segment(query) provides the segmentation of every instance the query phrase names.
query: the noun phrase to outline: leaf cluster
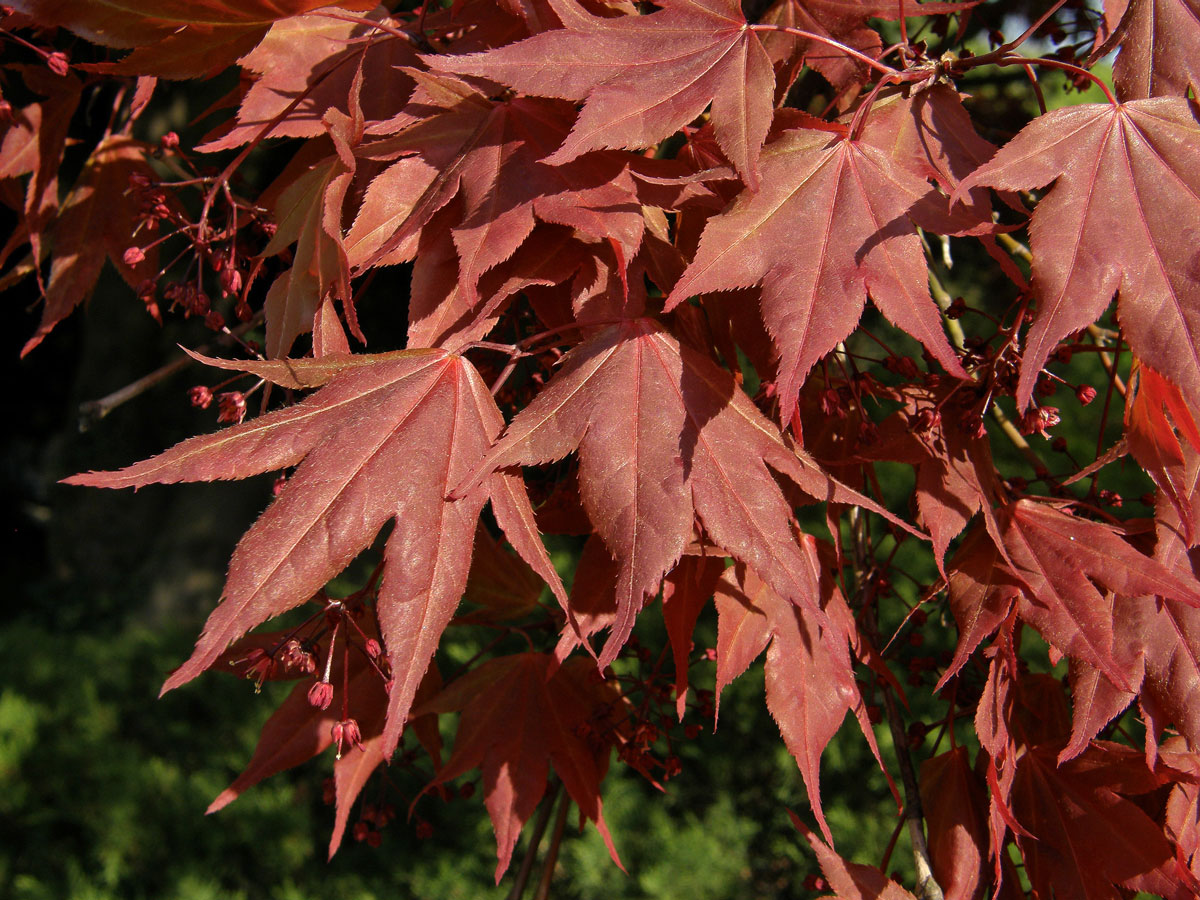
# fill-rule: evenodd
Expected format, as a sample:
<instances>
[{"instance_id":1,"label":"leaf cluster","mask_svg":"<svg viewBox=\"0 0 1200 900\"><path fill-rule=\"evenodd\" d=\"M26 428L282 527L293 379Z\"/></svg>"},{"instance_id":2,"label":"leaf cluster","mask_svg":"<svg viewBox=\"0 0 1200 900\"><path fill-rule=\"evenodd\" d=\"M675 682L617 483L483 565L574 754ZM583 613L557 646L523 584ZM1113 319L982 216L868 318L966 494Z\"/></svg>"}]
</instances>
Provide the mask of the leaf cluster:
<instances>
[{"instance_id":1,"label":"leaf cluster","mask_svg":"<svg viewBox=\"0 0 1200 900\"><path fill-rule=\"evenodd\" d=\"M1191 896L1199 889L1200 429L1200 114L1197 109L1200 9L1193 0L1032 3L1023 33L1003 35L1005 4L980 0L778 0L747 11L732 0L463 0L445 8L362 2L175 0L17 0L4 15L5 34L30 60L3 68L0 198L20 223L0 252L4 287L31 278L44 302L25 353L43 353L56 325L87 299L108 260L151 315L201 322L204 347L146 384L196 361L219 373L188 395L229 425L120 470L71 475L68 484L115 488L279 474L274 498L235 549L222 595L190 657L165 680L164 693L213 670L292 684L242 775L211 804L214 812L266 777L332 751L333 854L346 836L374 844L398 810L359 798L398 769L432 767L412 815L475 769L497 840L497 881L508 871L523 827L533 834L514 875L514 897L528 887L542 842L545 895L572 806L595 826L618 867L620 839L605 823L600 786L615 761L659 786L681 773L681 747L718 721L722 691L762 658L765 703L802 778L815 831L790 813L835 895L901 898ZM849 715L887 779L915 858L911 893L875 867L841 859L820 793L821 758ZM194 143L147 124L168 79L212 83L232 65L242 76ZM80 113L103 96L112 102L77 177L60 185ZM1047 109L1039 77L1101 88L1106 100ZM997 97L997 73L1018 73L1040 114L1017 113ZM697 621L716 615L716 639L697 647ZM1116 51L1111 87L1090 68Z\"/></svg>"}]
</instances>

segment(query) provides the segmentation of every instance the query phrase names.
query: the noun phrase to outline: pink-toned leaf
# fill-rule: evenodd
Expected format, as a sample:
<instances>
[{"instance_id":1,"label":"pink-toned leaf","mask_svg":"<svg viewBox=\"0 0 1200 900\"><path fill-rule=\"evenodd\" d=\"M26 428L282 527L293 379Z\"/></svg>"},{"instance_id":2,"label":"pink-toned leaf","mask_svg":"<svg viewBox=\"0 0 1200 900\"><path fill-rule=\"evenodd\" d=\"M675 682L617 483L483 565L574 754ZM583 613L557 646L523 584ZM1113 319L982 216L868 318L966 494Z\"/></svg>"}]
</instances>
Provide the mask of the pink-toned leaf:
<instances>
[{"instance_id":1,"label":"pink-toned leaf","mask_svg":"<svg viewBox=\"0 0 1200 900\"><path fill-rule=\"evenodd\" d=\"M717 605L719 615L718 662L718 691L750 663L766 644L766 703L801 773L815 816L828 841L832 839L822 808L819 789L820 758L826 746L840 728L847 712L860 703L849 653L848 636L832 616L822 625L815 623L815 617L784 599L747 567L739 565L723 574L718 584ZM731 657L723 666L723 651Z\"/></svg>"},{"instance_id":2,"label":"pink-toned leaf","mask_svg":"<svg viewBox=\"0 0 1200 900\"><path fill-rule=\"evenodd\" d=\"M1114 686L1127 691L1136 689L1141 672L1140 662L1128 656L1113 637L1113 594L1125 597L1151 593L1193 606L1200 605L1200 586L1194 577L1184 577L1141 553L1112 528L1068 515L1043 504L1022 500L1004 509L1004 541L1017 575L1026 586L1019 599L1019 616L1032 624L1060 651L1097 667Z\"/></svg>"},{"instance_id":3,"label":"pink-toned leaf","mask_svg":"<svg viewBox=\"0 0 1200 900\"><path fill-rule=\"evenodd\" d=\"M763 186L757 193L743 192L729 210L707 222L695 258L667 300L670 309L692 295L762 285L762 317L780 352L777 384L786 423L790 418L799 390L811 367L850 333L858 323L868 295L891 321L922 342L950 374L966 376L942 330L939 310L929 294L926 264L918 235L905 213L930 190L927 181L896 164L889 156L869 144L824 131L802 129L789 131L767 145L762 157ZM803 244L795 241L797 233L810 236Z\"/></svg>"},{"instance_id":4,"label":"pink-toned leaf","mask_svg":"<svg viewBox=\"0 0 1200 900\"><path fill-rule=\"evenodd\" d=\"M377 612L395 682L390 696L384 750L395 748L415 692L465 587L477 517L496 481L491 479L452 501L444 498L481 458L502 424L498 409L473 368L460 357L428 349L379 355L229 364L288 386L329 385L303 402L208 436L193 438L158 456L118 472L75 475L68 483L108 487L136 487L152 483L240 478L274 469L299 466L276 500L243 538L233 556L222 602L210 617L192 657L165 682L164 692L187 682L211 665L229 642L269 618L304 602L364 550L388 520L397 522L386 545Z\"/></svg>"},{"instance_id":5,"label":"pink-toned leaf","mask_svg":"<svg viewBox=\"0 0 1200 900\"><path fill-rule=\"evenodd\" d=\"M1037 118L959 186L959 195L979 184L1012 191L1054 185L1035 208L1030 225L1034 283L1039 309L1023 355L1017 397L1022 408L1028 404L1042 367L1061 338L1094 322L1105 310L1115 292L1119 294L1117 313L1127 338L1136 355L1179 387L1194 408L1200 407L1200 273L1194 265L1194 249L1200 236L1200 168L1195 164L1194 148L1200 140L1200 124L1188 100L1176 97L1132 101L1119 105L1095 104L1066 107Z\"/></svg>"},{"instance_id":6,"label":"pink-toned leaf","mask_svg":"<svg viewBox=\"0 0 1200 900\"><path fill-rule=\"evenodd\" d=\"M610 663L627 638L646 595L657 592L661 579L679 558L692 531L696 513L713 541L735 557L766 573L775 589L795 602L817 609L816 577L811 563L800 551L787 523L791 513L770 470L785 474L811 496L871 504L869 500L826 477L802 451L793 451L737 387L731 376L695 350L679 344L652 321L639 319L609 328L571 352L550 384L517 416L474 474L457 489L462 492L497 467L555 461L578 447L580 492L594 527L621 566L617 586L617 619L599 660Z\"/></svg>"},{"instance_id":7,"label":"pink-toned leaf","mask_svg":"<svg viewBox=\"0 0 1200 900\"><path fill-rule=\"evenodd\" d=\"M567 141L546 161L564 164L591 150L607 148L641 148L651 146L695 119L711 103L717 142L752 190L758 186L758 156L771 122L774 78L770 61L756 34L748 30L740 6L733 0L664 0L659 11L643 16L597 18L583 11L573 0L549 0L565 27L487 53L452 57L426 57L427 63L438 69L500 81L528 94L585 102L580 117Z\"/></svg>"},{"instance_id":8,"label":"pink-toned leaf","mask_svg":"<svg viewBox=\"0 0 1200 900\"><path fill-rule=\"evenodd\" d=\"M885 876L879 869L862 864L848 863L829 846L809 830L797 816L789 810L789 814L795 827L803 835L815 852L822 871L835 895L840 900L915 900L912 894Z\"/></svg>"},{"instance_id":9,"label":"pink-toned leaf","mask_svg":"<svg viewBox=\"0 0 1200 900\"><path fill-rule=\"evenodd\" d=\"M1189 85L1200 84L1200 3L1195 0L1129 0L1108 45L1119 43L1120 51L1113 69L1113 81L1121 100L1132 100L1163 96L1184 96ZM1106 17L1112 3L1106 3Z\"/></svg>"}]
</instances>

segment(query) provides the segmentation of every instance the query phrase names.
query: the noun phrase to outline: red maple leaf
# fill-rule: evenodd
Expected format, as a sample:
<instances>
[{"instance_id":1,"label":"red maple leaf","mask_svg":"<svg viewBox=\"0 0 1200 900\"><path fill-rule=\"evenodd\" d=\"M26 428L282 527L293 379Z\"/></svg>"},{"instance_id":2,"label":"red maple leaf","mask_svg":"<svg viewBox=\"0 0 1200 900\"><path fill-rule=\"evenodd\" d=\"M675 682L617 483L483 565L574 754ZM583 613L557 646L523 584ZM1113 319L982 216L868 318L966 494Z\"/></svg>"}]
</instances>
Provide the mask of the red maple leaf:
<instances>
[{"instance_id":1,"label":"red maple leaf","mask_svg":"<svg viewBox=\"0 0 1200 900\"><path fill-rule=\"evenodd\" d=\"M567 103L533 98L519 98L497 103L454 77L412 71L420 86L406 112L415 119L396 134L366 146L362 152L379 159L396 160L371 182L347 239L351 264L364 269L380 261L398 262L413 255L417 233L457 196L462 200L449 222L443 218L438 234L450 233L457 256L457 286L468 305L477 299L477 284L484 273L510 258L532 233L536 219L576 228L595 241L616 240L629 261L639 246L644 224L626 159L612 154L596 155L561 168L538 162L567 133L574 114Z\"/></svg>"},{"instance_id":2,"label":"red maple leaf","mask_svg":"<svg viewBox=\"0 0 1200 900\"><path fill-rule=\"evenodd\" d=\"M149 484L239 478L298 465L278 497L241 540L233 556L221 604L212 613L192 655L164 684L164 691L180 686L210 667L229 643L260 623L306 601L367 547L388 520L396 521L386 546L377 613L394 679L383 738L388 755L395 748L415 693L465 587L477 517L488 498L512 543L565 602L565 594L537 536L524 487L514 475L498 472L451 501L445 497L481 459L503 423L497 407L472 366L460 357L437 349L258 363L209 362L255 374L292 390L325 386L303 402L210 435L189 439L160 455L117 472L90 473L65 479L68 483L104 487L138 487Z\"/></svg>"},{"instance_id":3,"label":"red maple leaf","mask_svg":"<svg viewBox=\"0 0 1200 900\"><path fill-rule=\"evenodd\" d=\"M788 811L793 824L808 842L815 852L821 869L838 900L917 900L914 896L875 867L847 862L828 845L823 842L807 828L794 812Z\"/></svg>"},{"instance_id":4,"label":"red maple leaf","mask_svg":"<svg viewBox=\"0 0 1200 900\"><path fill-rule=\"evenodd\" d=\"M1062 652L1097 667L1114 686L1126 690L1136 690L1141 674L1140 662L1124 654L1119 642L1114 643L1113 596L1131 597L1147 593L1192 606L1200 606L1200 585L1195 578L1173 570L1140 552L1113 528L1072 516L1041 503L1022 500L1005 508L1001 515L1005 547L1025 588L1018 597L1019 615Z\"/></svg>"},{"instance_id":5,"label":"red maple leaf","mask_svg":"<svg viewBox=\"0 0 1200 900\"><path fill-rule=\"evenodd\" d=\"M762 155L763 186L757 193L744 192L727 211L708 221L694 260L668 297L668 310L696 294L762 285L762 317L779 350L778 388L785 422L790 420L799 389L812 366L856 328L868 295L891 321L922 342L949 373L965 378L965 373L942 330L939 310L929 293L927 271L920 239L905 213L931 190L927 182L869 143L824 130L798 129L787 131L767 146ZM804 242L796 243L796 234L807 235Z\"/></svg>"},{"instance_id":6,"label":"red maple leaf","mask_svg":"<svg viewBox=\"0 0 1200 900\"><path fill-rule=\"evenodd\" d=\"M79 179L64 202L53 229L55 248L41 322L36 332L23 346L22 356L37 347L50 331L91 294L105 262L108 258L129 284L136 286L157 271L157 252L143 253L137 262L127 263L124 258L125 251L136 244L135 231L139 214L136 202L125 196L131 176L152 177L153 173L145 159L145 145L126 137L113 136L104 139L92 152Z\"/></svg>"},{"instance_id":7,"label":"red maple leaf","mask_svg":"<svg viewBox=\"0 0 1200 900\"><path fill-rule=\"evenodd\" d=\"M149 74L172 78L190 78L217 72L251 50L277 20L329 5L327 0L118 0L16 0L8 5L31 16L39 25L65 27L101 45L135 50L110 71L125 74ZM376 6L375 0L340 0L339 6L349 10L367 10Z\"/></svg>"},{"instance_id":8,"label":"red maple leaf","mask_svg":"<svg viewBox=\"0 0 1200 900\"><path fill-rule=\"evenodd\" d=\"M655 144L699 116L711 102L716 141L752 190L758 187L758 156L771 123L774 77L770 61L756 33L748 29L739 4L733 0L663 0L660 10L647 15L600 19L585 12L571 0L549 0L565 27L478 55L425 57L432 68L504 82L527 94L584 102L582 112L569 137L546 161L552 164L563 164L591 150L606 148L643 148Z\"/></svg>"},{"instance_id":9,"label":"red maple leaf","mask_svg":"<svg viewBox=\"0 0 1200 900\"><path fill-rule=\"evenodd\" d=\"M610 731L622 708L619 695L599 680L592 662L581 656L560 666L551 655L526 652L490 660L448 685L440 694L413 711L415 715L462 711L453 753L430 786L442 784L476 767L482 769L484 798L497 836L497 883L506 870L521 829L544 795L550 763L584 816L596 823L615 862L620 862L603 816L599 788L616 733Z\"/></svg>"},{"instance_id":10,"label":"red maple leaf","mask_svg":"<svg viewBox=\"0 0 1200 900\"><path fill-rule=\"evenodd\" d=\"M663 576L682 555L697 514L711 539L733 556L761 570L780 595L817 610L817 577L811 561L799 550L788 523L792 512L770 470L785 474L811 496L879 507L866 498L827 477L802 451L791 448L736 385L731 375L698 351L678 342L651 320L636 319L606 329L568 354L555 378L513 420L498 443L457 491L469 491L491 471L519 464L536 464L558 459L579 448L579 490L594 527L621 566L616 587L617 616L599 662L610 663L628 637L646 596L656 594Z\"/></svg>"},{"instance_id":11,"label":"red maple leaf","mask_svg":"<svg viewBox=\"0 0 1200 900\"><path fill-rule=\"evenodd\" d=\"M826 746L840 728L847 712L853 709L860 713L860 723L878 758L878 754L854 676L849 645L854 620L839 591L826 589L826 621L819 625L814 616L786 600L745 565L738 565L721 575L715 599L718 615L717 676L716 691L718 698L726 685L744 671L766 647L765 686L767 705L801 773L813 811L827 840L833 841L822 807L819 785L820 760ZM805 552L816 562L815 540L805 537Z\"/></svg>"},{"instance_id":12,"label":"red maple leaf","mask_svg":"<svg viewBox=\"0 0 1200 900\"><path fill-rule=\"evenodd\" d=\"M987 790L983 779L970 765L965 747L957 747L921 763L919 783L922 807L928 830L928 844L934 875L947 900L971 900L982 882L984 862L983 850L987 842L988 815Z\"/></svg>"},{"instance_id":13,"label":"red maple leaf","mask_svg":"<svg viewBox=\"0 0 1200 900\"><path fill-rule=\"evenodd\" d=\"M319 14L310 14L284 19L274 24L258 46L238 62L244 70L258 75L240 103L235 120L224 133L197 148L208 153L237 146L266 137L317 137L325 134L324 116L330 108L349 115L354 78L361 66L361 106L368 133L389 128L408 98L403 77L395 69L418 62L413 44L394 35L377 33L365 25ZM381 6L367 16L373 20L383 19Z\"/></svg>"},{"instance_id":14,"label":"red maple leaf","mask_svg":"<svg viewBox=\"0 0 1200 900\"><path fill-rule=\"evenodd\" d=\"M1126 100L1163 96L1185 96L1189 84L1200 84L1200 3L1195 0L1123 0L1119 3L1107 0L1105 7L1106 20L1114 17L1110 10L1116 6L1115 14L1120 17L1111 35L1093 55L1092 62L1119 45L1120 50L1113 69L1113 82L1120 98Z\"/></svg>"},{"instance_id":15,"label":"red maple leaf","mask_svg":"<svg viewBox=\"0 0 1200 900\"><path fill-rule=\"evenodd\" d=\"M1200 274L1193 262L1200 233L1200 167L1195 164L1195 148L1200 142L1200 124L1190 103L1182 98L1160 98L1119 104L1089 104L1055 110L1031 122L990 161L962 182L959 193L979 184L1007 190L1023 190L1056 183L1035 207L1030 226L1034 282L1039 312L1028 337L1022 361L1017 398L1021 407L1028 406L1041 369L1060 339L1092 323L1105 311L1115 291L1119 294L1117 314L1134 353L1181 388L1193 407L1200 407Z\"/></svg>"}]
</instances>

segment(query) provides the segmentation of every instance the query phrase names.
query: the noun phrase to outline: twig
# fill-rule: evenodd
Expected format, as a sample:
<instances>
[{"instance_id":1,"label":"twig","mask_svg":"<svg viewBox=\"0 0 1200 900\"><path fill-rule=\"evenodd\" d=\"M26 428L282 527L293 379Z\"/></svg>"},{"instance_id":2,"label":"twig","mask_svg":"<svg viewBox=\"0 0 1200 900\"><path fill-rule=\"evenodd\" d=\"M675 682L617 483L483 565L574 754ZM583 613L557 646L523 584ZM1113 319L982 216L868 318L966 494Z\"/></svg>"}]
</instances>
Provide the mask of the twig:
<instances>
[{"instance_id":1,"label":"twig","mask_svg":"<svg viewBox=\"0 0 1200 900\"><path fill-rule=\"evenodd\" d=\"M519 900L523 894L537 856L537 852L549 820L555 802L562 791L562 784L559 780L553 794L545 800L536 820L528 842L525 854L512 887L506 900Z\"/></svg>"},{"instance_id":2,"label":"twig","mask_svg":"<svg viewBox=\"0 0 1200 900\"><path fill-rule=\"evenodd\" d=\"M547 900L565 828L567 817L571 804L570 797L560 790L558 812L556 817L554 830L543 863L542 873L534 900Z\"/></svg>"},{"instance_id":3,"label":"twig","mask_svg":"<svg viewBox=\"0 0 1200 900\"><path fill-rule=\"evenodd\" d=\"M904 815L912 845L917 872L917 894L924 900L944 900L944 894L933 874L923 823L923 813L916 776L907 742L907 737L903 729L898 708L891 691L886 684L880 688L900 770L905 796Z\"/></svg>"},{"instance_id":4,"label":"twig","mask_svg":"<svg viewBox=\"0 0 1200 900\"><path fill-rule=\"evenodd\" d=\"M191 356L183 355L127 385L101 398L81 403L78 410L80 433L85 432L118 407L196 362ZM260 323L258 316L231 331L231 337L239 340L241 334ZM206 355L211 351L213 345L207 344L197 348L196 352Z\"/></svg>"},{"instance_id":5,"label":"twig","mask_svg":"<svg viewBox=\"0 0 1200 900\"><path fill-rule=\"evenodd\" d=\"M886 76L895 77L901 75L899 71L836 40L811 32L789 26L769 24L755 24L748 26L750 30L761 32L778 32L824 44L838 50Z\"/></svg>"}]
</instances>

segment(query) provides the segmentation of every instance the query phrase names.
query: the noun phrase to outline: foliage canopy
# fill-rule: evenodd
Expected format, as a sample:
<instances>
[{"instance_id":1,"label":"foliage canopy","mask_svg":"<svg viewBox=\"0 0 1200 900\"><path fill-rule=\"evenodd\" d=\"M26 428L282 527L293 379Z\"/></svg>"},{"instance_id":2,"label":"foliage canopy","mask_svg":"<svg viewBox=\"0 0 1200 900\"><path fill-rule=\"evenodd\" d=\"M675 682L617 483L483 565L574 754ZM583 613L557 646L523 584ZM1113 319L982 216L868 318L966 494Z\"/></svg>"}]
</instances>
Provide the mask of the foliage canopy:
<instances>
[{"instance_id":1,"label":"foliage canopy","mask_svg":"<svg viewBox=\"0 0 1200 900\"><path fill-rule=\"evenodd\" d=\"M29 58L3 67L0 197L20 222L0 253L5 287L29 277L44 303L24 353L53 353L53 328L88 298L109 260L153 317L191 319L220 386L193 386L190 400L229 425L120 470L72 475L68 483L113 488L279 474L274 498L236 547L222 595L190 657L165 680L164 693L213 670L293 683L243 773L209 808L214 812L263 779L334 749L332 856L345 835L376 842L396 804L359 802L365 786L397 767L433 766L415 808L477 768L504 876L525 823L539 814L514 889L520 895L560 795L544 870L552 873L570 800L597 828L618 866L621 837L606 826L600 788L614 758L656 784L680 774L679 747L716 721L722 691L763 656L765 701L807 790L808 809L790 815L837 897L1192 897L1200 888L1200 530L1200 115L1196 103L1200 8L1195 0L919 3L914 0L658 0L457 0L451 5L190 0L15 0L2 15L6 37ZM820 794L821 757L850 714L891 783L917 871L912 890L838 854ZM193 142L147 131L170 79L219 85L231 66L242 75ZM454 632L474 635L470 659L448 658ZM666 637L655 647L634 631L656 616ZM714 646L695 646L697 622L716 618ZM1098 90L1097 102L1056 104L1069 91ZM1115 51L1111 87L1091 68ZM402 334L379 311L400 310Z\"/></svg>"}]
</instances>

